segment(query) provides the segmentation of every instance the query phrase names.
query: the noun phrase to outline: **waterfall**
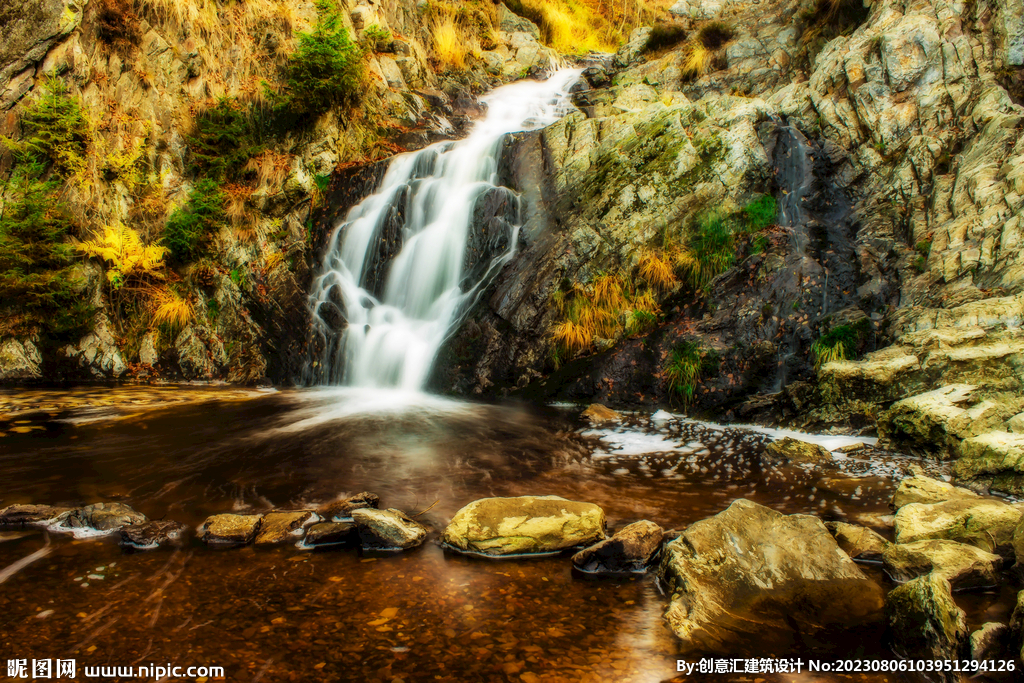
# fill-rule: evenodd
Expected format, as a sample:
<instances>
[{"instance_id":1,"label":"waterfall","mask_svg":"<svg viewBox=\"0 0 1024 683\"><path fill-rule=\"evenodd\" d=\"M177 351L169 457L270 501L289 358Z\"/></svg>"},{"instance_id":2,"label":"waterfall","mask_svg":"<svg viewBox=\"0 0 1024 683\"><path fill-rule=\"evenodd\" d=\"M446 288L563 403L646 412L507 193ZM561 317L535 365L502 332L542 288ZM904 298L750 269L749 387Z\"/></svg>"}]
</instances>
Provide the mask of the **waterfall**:
<instances>
[{"instance_id":1,"label":"waterfall","mask_svg":"<svg viewBox=\"0 0 1024 683\"><path fill-rule=\"evenodd\" d=\"M315 351L307 363L306 383L423 390L438 350L494 274L515 254L521 222L518 195L497 183L503 137L508 133L545 127L573 109L567 93L581 71L558 70L546 82L522 81L496 89L482 100L488 111L465 139L434 144L418 152L399 155L392 160L376 193L354 206L331 235L310 296Z\"/></svg>"}]
</instances>

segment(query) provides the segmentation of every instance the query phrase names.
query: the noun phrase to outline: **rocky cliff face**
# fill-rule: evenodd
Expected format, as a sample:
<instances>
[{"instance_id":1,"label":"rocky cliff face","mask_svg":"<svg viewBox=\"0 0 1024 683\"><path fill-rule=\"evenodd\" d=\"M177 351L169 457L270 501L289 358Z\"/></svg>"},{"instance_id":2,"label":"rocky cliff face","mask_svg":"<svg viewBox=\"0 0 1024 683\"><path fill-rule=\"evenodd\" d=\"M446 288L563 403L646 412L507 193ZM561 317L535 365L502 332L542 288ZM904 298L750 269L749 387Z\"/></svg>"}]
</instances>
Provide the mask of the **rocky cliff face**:
<instances>
[{"instance_id":1,"label":"rocky cliff face","mask_svg":"<svg viewBox=\"0 0 1024 683\"><path fill-rule=\"evenodd\" d=\"M529 199L528 243L447 350L437 383L458 392L497 394L513 391L553 398L636 403L673 402L744 418L771 413L801 424L873 425L895 402L946 384L969 383L974 389L956 400L956 410L998 415L974 430L1012 430L1020 396L1021 231L1024 209L1020 92L1022 15L1014 2L879 2L852 13L844 34L830 39L819 19L827 3L680 2L673 8L692 37L711 24L729 31L708 73L694 77L692 39L675 48L616 57L626 67L588 70L589 86L576 97L581 111L540 133L520 137L509 144L508 178ZM760 194L774 195L780 204L777 225L750 237L735 231L731 264L700 289L681 281L656 293L662 318L652 328L632 334L628 326L565 359L552 333L567 314L558 305L567 290L595 302L594 288L610 272L642 284L646 254L701 231L701 214L735 212ZM672 368L682 344L703 345L692 397L684 394ZM845 351L828 354L842 337Z\"/></svg>"}]
</instances>

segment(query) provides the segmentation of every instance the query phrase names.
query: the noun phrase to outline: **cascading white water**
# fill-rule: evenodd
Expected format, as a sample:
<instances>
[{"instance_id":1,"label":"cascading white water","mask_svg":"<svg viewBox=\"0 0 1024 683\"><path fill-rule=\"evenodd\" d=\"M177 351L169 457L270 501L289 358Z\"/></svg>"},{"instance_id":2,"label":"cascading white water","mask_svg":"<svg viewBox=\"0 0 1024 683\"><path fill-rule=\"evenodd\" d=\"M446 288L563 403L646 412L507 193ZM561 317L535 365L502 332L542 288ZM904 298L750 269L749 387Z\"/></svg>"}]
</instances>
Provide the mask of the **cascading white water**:
<instances>
[{"instance_id":1,"label":"cascading white water","mask_svg":"<svg viewBox=\"0 0 1024 683\"><path fill-rule=\"evenodd\" d=\"M547 81L523 81L500 88L482 99L488 112L463 141L438 143L415 153L400 155L391 162L377 192L353 207L331 236L320 272L314 281L311 298L313 332L320 336L316 358L310 360L306 379L311 383L418 390L423 388L439 348L481 288L515 253L520 225L517 195L497 185L502 140L505 134L548 126L573 108L567 94L581 70L558 70Z\"/></svg>"}]
</instances>

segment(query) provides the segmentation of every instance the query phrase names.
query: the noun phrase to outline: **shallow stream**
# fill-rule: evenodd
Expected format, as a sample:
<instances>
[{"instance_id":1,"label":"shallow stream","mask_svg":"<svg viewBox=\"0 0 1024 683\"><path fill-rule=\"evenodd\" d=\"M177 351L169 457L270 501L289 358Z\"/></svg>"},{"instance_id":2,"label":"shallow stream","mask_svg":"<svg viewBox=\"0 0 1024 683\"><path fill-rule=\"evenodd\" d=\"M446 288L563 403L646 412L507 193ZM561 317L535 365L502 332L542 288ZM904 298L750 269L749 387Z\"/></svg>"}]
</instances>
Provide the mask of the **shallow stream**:
<instances>
[{"instance_id":1,"label":"shallow stream","mask_svg":"<svg viewBox=\"0 0 1024 683\"><path fill-rule=\"evenodd\" d=\"M265 392L205 387L14 390L0 393L0 506L16 503L78 504L123 501L153 519L170 518L196 526L211 513L314 506L364 489L380 494L382 507L401 508L439 531L461 506L481 497L551 493L602 505L612 530L642 518L676 529L724 509L732 500L743 496L787 513L801 512L870 525L887 535L888 498L897 479L916 461L906 456L838 456L834 470L762 469L758 452L777 433L695 423L666 414L630 416L625 425L598 430L580 421L578 408L470 404L414 393L341 389ZM125 554L111 539L0 531L0 570L49 545L49 553L0 583L0 635L7 658L75 658L79 665L223 665L229 681L672 681L678 645L660 619L667 602L653 576L597 580L574 574L567 557L491 562L446 554L434 540L406 554L369 556L349 548L315 553L295 548L212 550L193 540L183 548ZM879 624L871 628L792 642L782 656L889 657ZM959 594L971 626L1008 617L996 603L1013 604L1005 595ZM805 673L798 675L736 674L705 679L748 681L914 680L883 674L848 677ZM828 437L829 449L857 440ZM751 642L743 654L768 657ZM865 569L884 583L881 570Z\"/></svg>"}]
</instances>

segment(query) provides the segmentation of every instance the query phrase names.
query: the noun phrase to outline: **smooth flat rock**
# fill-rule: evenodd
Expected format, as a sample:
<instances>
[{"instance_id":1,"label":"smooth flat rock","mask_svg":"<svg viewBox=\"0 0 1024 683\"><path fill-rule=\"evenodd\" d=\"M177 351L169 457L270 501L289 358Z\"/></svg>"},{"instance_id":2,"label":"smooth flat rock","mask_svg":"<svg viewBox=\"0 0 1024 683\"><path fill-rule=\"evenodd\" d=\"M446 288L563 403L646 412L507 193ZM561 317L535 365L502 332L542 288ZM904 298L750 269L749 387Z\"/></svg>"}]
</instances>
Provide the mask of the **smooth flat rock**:
<instances>
[{"instance_id":1,"label":"smooth flat rock","mask_svg":"<svg viewBox=\"0 0 1024 683\"><path fill-rule=\"evenodd\" d=\"M892 498L892 507L896 510L909 503L923 503L927 504L936 503L958 498L977 499L978 495L972 491L936 479L921 475L917 475L901 480Z\"/></svg>"},{"instance_id":2,"label":"smooth flat rock","mask_svg":"<svg viewBox=\"0 0 1024 683\"><path fill-rule=\"evenodd\" d=\"M832 463L833 459L830 452L820 445L788 437L773 442L766 447L764 456L770 463L781 464L789 463L822 465Z\"/></svg>"},{"instance_id":3,"label":"smooth flat rock","mask_svg":"<svg viewBox=\"0 0 1024 683\"><path fill-rule=\"evenodd\" d=\"M326 520L335 521L351 519L353 511L357 509L371 508L375 509L379 508L379 496L369 492L362 492L352 496L331 502L318 509L317 513Z\"/></svg>"},{"instance_id":4,"label":"smooth flat rock","mask_svg":"<svg viewBox=\"0 0 1024 683\"><path fill-rule=\"evenodd\" d=\"M918 540L943 539L961 542L1007 557L1013 554L1013 538L1015 529L1022 516L1022 511L1017 507L995 500L979 498L975 499L955 499L933 504L913 503L902 506L897 512L895 518L896 539L898 543L911 543Z\"/></svg>"},{"instance_id":5,"label":"smooth flat rock","mask_svg":"<svg viewBox=\"0 0 1024 683\"><path fill-rule=\"evenodd\" d=\"M488 498L474 501L457 512L443 534L443 542L458 550L495 556L548 553L598 542L605 539L605 515L603 510L595 504L569 500L556 496L522 496L506 498Z\"/></svg>"},{"instance_id":6,"label":"smooth flat rock","mask_svg":"<svg viewBox=\"0 0 1024 683\"><path fill-rule=\"evenodd\" d=\"M307 529L304 541L305 545L314 547L354 543L359 539L354 522L321 522L312 525Z\"/></svg>"},{"instance_id":7,"label":"smooth flat rock","mask_svg":"<svg viewBox=\"0 0 1024 683\"><path fill-rule=\"evenodd\" d=\"M925 574L934 573L948 579L953 589L989 587L999 584L998 572L1003 560L1000 556L970 545L953 541L932 539L903 544L888 544L883 553L883 562L890 577L896 582L906 582Z\"/></svg>"},{"instance_id":8,"label":"smooth flat rock","mask_svg":"<svg viewBox=\"0 0 1024 683\"><path fill-rule=\"evenodd\" d=\"M263 515L257 514L249 515L227 514L217 514L206 519L197 531L199 538L208 545L214 547L238 547L247 545L253 541L260 527Z\"/></svg>"},{"instance_id":9,"label":"smooth flat rock","mask_svg":"<svg viewBox=\"0 0 1024 683\"><path fill-rule=\"evenodd\" d=\"M153 549L170 544L178 544L182 542L187 529L187 525L171 520L154 520L140 524L125 526L120 529L120 546L141 550Z\"/></svg>"},{"instance_id":10,"label":"smooth flat rock","mask_svg":"<svg viewBox=\"0 0 1024 683\"><path fill-rule=\"evenodd\" d=\"M427 529L398 509L379 510L368 508L353 510L352 516L361 545L368 549L392 550L413 548L423 543L427 535Z\"/></svg>"},{"instance_id":11,"label":"smooth flat rock","mask_svg":"<svg viewBox=\"0 0 1024 683\"><path fill-rule=\"evenodd\" d=\"M63 507L56 507L47 505L17 504L0 509L0 528L22 528L28 526L44 525L59 522L73 512L75 508Z\"/></svg>"},{"instance_id":12,"label":"smooth flat rock","mask_svg":"<svg viewBox=\"0 0 1024 683\"><path fill-rule=\"evenodd\" d=\"M305 534L305 527L319 519L314 512L306 510L304 511L275 511L266 513L263 517L262 523L255 541L256 545L276 545L296 542Z\"/></svg>"},{"instance_id":13,"label":"smooth flat rock","mask_svg":"<svg viewBox=\"0 0 1024 683\"><path fill-rule=\"evenodd\" d=\"M660 572L670 591L670 603L665 616L670 627L682 641L682 650L708 652L727 650L732 641L755 637L789 646L797 628L802 635L823 628L854 625L879 618L883 605L883 589L867 577L839 546L819 519L805 515L785 515L742 498L711 518L694 523L663 548Z\"/></svg>"},{"instance_id":14,"label":"smooth flat rock","mask_svg":"<svg viewBox=\"0 0 1024 683\"><path fill-rule=\"evenodd\" d=\"M886 600L886 614L890 628L893 650L901 656L916 659L934 659L949 660L966 658L970 646L965 613L955 604L948 580L935 574L928 574L917 578L898 587L890 592ZM959 674L942 679L951 683L959 680Z\"/></svg>"},{"instance_id":15,"label":"smooth flat rock","mask_svg":"<svg viewBox=\"0 0 1024 683\"><path fill-rule=\"evenodd\" d=\"M840 522L826 522L825 526L833 536L841 549L854 560L870 562L881 562L883 550L888 543L884 537L872 530L862 526Z\"/></svg>"},{"instance_id":16,"label":"smooth flat rock","mask_svg":"<svg viewBox=\"0 0 1024 683\"><path fill-rule=\"evenodd\" d=\"M664 532L660 526L652 522L644 520L626 526L611 537L585 549L573 556L572 561L575 566L582 571L596 573L620 573L645 571L660 547Z\"/></svg>"}]
</instances>

